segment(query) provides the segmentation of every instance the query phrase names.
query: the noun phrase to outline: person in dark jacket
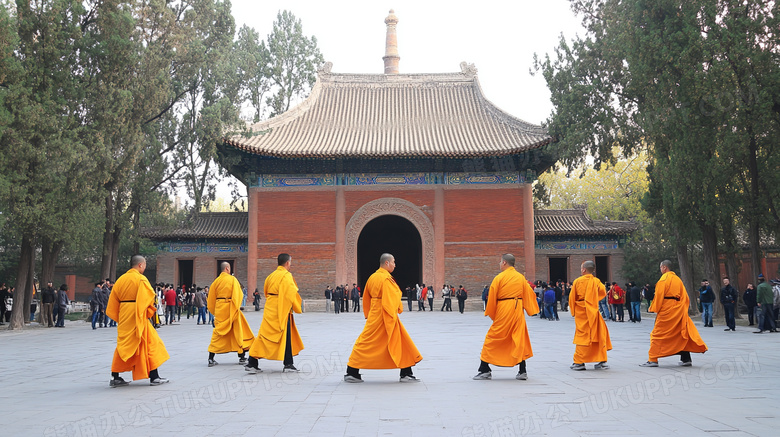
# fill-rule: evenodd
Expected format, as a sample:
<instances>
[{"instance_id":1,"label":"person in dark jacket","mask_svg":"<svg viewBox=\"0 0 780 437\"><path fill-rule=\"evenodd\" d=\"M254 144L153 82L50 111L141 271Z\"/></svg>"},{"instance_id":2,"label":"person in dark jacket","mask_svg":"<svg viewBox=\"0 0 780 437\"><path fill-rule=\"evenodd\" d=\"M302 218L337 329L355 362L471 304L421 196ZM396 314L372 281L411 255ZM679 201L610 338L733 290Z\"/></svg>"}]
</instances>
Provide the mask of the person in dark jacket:
<instances>
[{"instance_id":1,"label":"person in dark jacket","mask_svg":"<svg viewBox=\"0 0 780 437\"><path fill-rule=\"evenodd\" d=\"M325 304L325 312L327 313L331 312L331 306L333 290L331 290L330 286L327 286L324 292Z\"/></svg>"},{"instance_id":2,"label":"person in dark jacket","mask_svg":"<svg viewBox=\"0 0 780 437\"><path fill-rule=\"evenodd\" d=\"M101 301L104 309L107 307L110 295L110 291L108 285L111 282L104 281L101 288L100 295ZM103 323L103 327L109 327L110 322L112 322L104 312L102 319Z\"/></svg>"},{"instance_id":3,"label":"person in dark jacket","mask_svg":"<svg viewBox=\"0 0 780 437\"><path fill-rule=\"evenodd\" d=\"M699 291L699 298L702 308L702 320L705 327L713 327L712 322L712 313L713 303L715 299L715 295L707 279L703 279Z\"/></svg>"},{"instance_id":4,"label":"person in dark jacket","mask_svg":"<svg viewBox=\"0 0 780 437\"><path fill-rule=\"evenodd\" d=\"M353 303L353 307L352 310L354 312L359 312L360 310L360 291L356 284L354 282L350 293L350 297Z\"/></svg>"},{"instance_id":5,"label":"person in dark jacket","mask_svg":"<svg viewBox=\"0 0 780 437\"><path fill-rule=\"evenodd\" d=\"M757 306L757 299L756 290L753 284L749 283L743 295L743 300L747 308L749 324L749 326L753 326L754 322L755 314Z\"/></svg>"},{"instance_id":6,"label":"person in dark jacket","mask_svg":"<svg viewBox=\"0 0 780 437\"><path fill-rule=\"evenodd\" d=\"M541 287L545 289L543 296L544 309L546 317L549 321L559 320L555 318L554 312L556 304L555 300L556 298L555 291L553 287L543 283Z\"/></svg>"},{"instance_id":7,"label":"person in dark jacket","mask_svg":"<svg viewBox=\"0 0 780 437\"><path fill-rule=\"evenodd\" d=\"M655 291L655 286L648 283L644 288L643 291L644 299L646 300L648 308L648 313L649 311L650 306L651 306L654 299Z\"/></svg>"},{"instance_id":8,"label":"person in dark jacket","mask_svg":"<svg viewBox=\"0 0 780 437\"><path fill-rule=\"evenodd\" d=\"M332 293L332 299L334 303L334 310L335 314L340 314L341 308L343 301L343 287L340 285L336 287Z\"/></svg>"},{"instance_id":9,"label":"person in dark jacket","mask_svg":"<svg viewBox=\"0 0 780 437\"><path fill-rule=\"evenodd\" d=\"M92 311L92 315L91 319L92 325L92 330L97 329L96 324L101 328L104 326L103 321L104 321L105 307L102 296L102 283L96 283L91 296L90 300L90 304Z\"/></svg>"},{"instance_id":10,"label":"person in dark jacket","mask_svg":"<svg viewBox=\"0 0 780 437\"><path fill-rule=\"evenodd\" d=\"M62 284L57 294L57 305L58 313L57 322L54 327L64 327L64 317L67 307L70 302L67 294L68 288L67 284Z\"/></svg>"},{"instance_id":11,"label":"person in dark jacket","mask_svg":"<svg viewBox=\"0 0 780 437\"><path fill-rule=\"evenodd\" d=\"M259 311L260 309L260 305L259 307L261 297L261 293L259 292L257 288L256 288L253 293L253 303L255 311ZM330 298L328 298L328 303L330 300Z\"/></svg>"},{"instance_id":12,"label":"person in dark jacket","mask_svg":"<svg viewBox=\"0 0 780 437\"><path fill-rule=\"evenodd\" d=\"M777 332L774 317L773 306L774 296L772 288L766 281L763 274L758 274L758 280L759 284L757 288L757 304L760 309L758 325L759 332L758 330L753 333L762 333L766 331L773 332Z\"/></svg>"},{"instance_id":13,"label":"person in dark jacket","mask_svg":"<svg viewBox=\"0 0 780 437\"><path fill-rule=\"evenodd\" d=\"M52 287L52 282L48 282L47 287L43 289L42 294L42 315L41 324L45 324L49 327L54 327L53 316L53 310L56 299L56 290Z\"/></svg>"},{"instance_id":14,"label":"person in dark jacket","mask_svg":"<svg viewBox=\"0 0 780 437\"><path fill-rule=\"evenodd\" d=\"M463 314L465 309L465 302L467 298L467 291L462 287L464 286L460 285L458 291L457 289L456 295L458 302L459 311L462 315Z\"/></svg>"},{"instance_id":15,"label":"person in dark jacket","mask_svg":"<svg viewBox=\"0 0 780 437\"><path fill-rule=\"evenodd\" d=\"M629 316L630 322L634 322L633 310L630 291L631 291L631 283L624 283L625 289L625 295L624 304Z\"/></svg>"},{"instance_id":16,"label":"person in dark jacket","mask_svg":"<svg viewBox=\"0 0 780 437\"><path fill-rule=\"evenodd\" d=\"M6 299L12 296L7 287L5 283L0 284L0 325L5 325L6 319Z\"/></svg>"},{"instance_id":17,"label":"person in dark jacket","mask_svg":"<svg viewBox=\"0 0 780 437\"><path fill-rule=\"evenodd\" d=\"M731 286L729 278L727 277L722 280L724 285L721 289L720 294L720 299L724 309L727 328L723 331L735 331L735 309L738 299L738 291Z\"/></svg>"},{"instance_id":18,"label":"person in dark jacket","mask_svg":"<svg viewBox=\"0 0 780 437\"><path fill-rule=\"evenodd\" d=\"M631 282L628 294L630 298L630 303L632 310L631 314L633 319L631 321L636 323L641 322L641 309L642 291L635 282Z\"/></svg>"}]
</instances>

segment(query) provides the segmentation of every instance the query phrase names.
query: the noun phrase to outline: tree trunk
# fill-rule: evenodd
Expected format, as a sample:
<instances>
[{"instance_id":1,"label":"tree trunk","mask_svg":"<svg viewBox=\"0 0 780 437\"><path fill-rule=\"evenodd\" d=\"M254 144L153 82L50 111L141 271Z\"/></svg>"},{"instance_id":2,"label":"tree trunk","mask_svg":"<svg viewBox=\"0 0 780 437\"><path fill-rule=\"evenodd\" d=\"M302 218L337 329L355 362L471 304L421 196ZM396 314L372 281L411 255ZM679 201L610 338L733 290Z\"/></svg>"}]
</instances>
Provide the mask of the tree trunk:
<instances>
[{"instance_id":1,"label":"tree trunk","mask_svg":"<svg viewBox=\"0 0 780 437\"><path fill-rule=\"evenodd\" d=\"M30 267L27 273L28 278L24 295L23 314L25 324L26 323L30 323L30 308L32 303L33 295L36 290L35 283L35 250L32 251L31 263Z\"/></svg>"},{"instance_id":2,"label":"tree trunk","mask_svg":"<svg viewBox=\"0 0 780 437\"><path fill-rule=\"evenodd\" d=\"M693 275L691 263L689 258L687 245L683 244L676 244L676 249L679 267L680 269L680 277L685 287L690 299L689 314L694 315L698 314L697 300L695 290L696 290L693 286Z\"/></svg>"},{"instance_id":3,"label":"tree trunk","mask_svg":"<svg viewBox=\"0 0 780 437\"><path fill-rule=\"evenodd\" d=\"M759 224L757 217L755 215L751 214L748 220L748 227L750 251L752 278L753 280L757 280L759 273L762 273L761 268L761 251L760 247ZM764 276L771 277L769 272L766 272Z\"/></svg>"},{"instance_id":4,"label":"tree trunk","mask_svg":"<svg viewBox=\"0 0 780 437\"><path fill-rule=\"evenodd\" d=\"M715 300L713 303L713 316L717 316L722 315L720 309L720 293L721 285L717 246L717 232L715 227L706 224L702 226L702 238L704 274L708 280L715 295Z\"/></svg>"},{"instance_id":5,"label":"tree trunk","mask_svg":"<svg viewBox=\"0 0 780 437\"><path fill-rule=\"evenodd\" d=\"M33 239L26 234L22 239L18 269L18 273L13 296L13 304L11 317L8 330L19 330L24 328L24 315L23 306L25 291L27 287L29 279L29 271L33 269L34 254Z\"/></svg>"},{"instance_id":6,"label":"tree trunk","mask_svg":"<svg viewBox=\"0 0 780 437\"><path fill-rule=\"evenodd\" d=\"M752 275L752 279L756 280L761 270L761 254L758 215L762 213L762 208L758 205L760 193L759 192L759 175L757 159L757 142L756 137L753 133L752 124L749 127L750 140L748 144L748 171L750 175L750 192L748 196L749 205L747 209L748 213L748 229L751 259ZM763 273L768 276L768 271Z\"/></svg>"},{"instance_id":7,"label":"tree trunk","mask_svg":"<svg viewBox=\"0 0 780 437\"><path fill-rule=\"evenodd\" d=\"M139 237L140 227L140 205L138 202L134 202L133 209L133 228L135 237L133 239L133 246L132 255L140 254L140 241Z\"/></svg>"},{"instance_id":8,"label":"tree trunk","mask_svg":"<svg viewBox=\"0 0 780 437\"><path fill-rule=\"evenodd\" d=\"M43 238L41 247L42 263L42 267L40 281L41 285L46 284L51 281L53 281L53 278L58 257L65 243L61 241L54 242L49 238Z\"/></svg>"},{"instance_id":9,"label":"tree trunk","mask_svg":"<svg viewBox=\"0 0 780 437\"><path fill-rule=\"evenodd\" d=\"M724 233L723 237L725 243L726 255L725 262L727 275L730 280L730 284L737 290L738 294L737 305L735 305L735 318L741 318L739 310L739 303L744 303L742 299L741 286L739 282L739 266L737 258L737 253L739 249L735 244L736 238L733 232L733 222L728 218L723 227Z\"/></svg>"},{"instance_id":10,"label":"tree trunk","mask_svg":"<svg viewBox=\"0 0 780 437\"><path fill-rule=\"evenodd\" d=\"M121 228L117 225L114 229L113 236L111 265L109 275L105 278L110 278L111 282L115 282L117 276L116 274L117 270L118 256L119 243L121 232Z\"/></svg>"},{"instance_id":11,"label":"tree trunk","mask_svg":"<svg viewBox=\"0 0 780 437\"><path fill-rule=\"evenodd\" d=\"M100 280L110 277L112 258L114 251L113 245L114 241L113 236L113 232L115 227L114 222L115 215L113 194L109 193L106 197L105 202L105 215L106 221L103 239L101 273Z\"/></svg>"}]
</instances>

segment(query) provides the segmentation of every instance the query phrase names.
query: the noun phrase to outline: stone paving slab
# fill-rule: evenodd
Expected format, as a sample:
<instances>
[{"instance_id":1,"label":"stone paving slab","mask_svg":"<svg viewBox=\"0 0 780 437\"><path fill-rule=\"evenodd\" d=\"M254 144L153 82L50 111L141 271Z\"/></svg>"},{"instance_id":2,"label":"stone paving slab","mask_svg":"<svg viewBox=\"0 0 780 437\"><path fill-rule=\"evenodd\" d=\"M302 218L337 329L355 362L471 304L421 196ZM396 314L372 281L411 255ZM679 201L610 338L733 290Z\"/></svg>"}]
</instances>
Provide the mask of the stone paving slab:
<instances>
[{"instance_id":1,"label":"stone paving slab","mask_svg":"<svg viewBox=\"0 0 780 437\"><path fill-rule=\"evenodd\" d=\"M232 435L291 436L301 435L336 436L400 435L406 436L635 435L688 435L761 436L776 435L778 424L780 334L753 335L754 329L739 325L736 332L723 332L723 327L705 328L696 323L710 350L705 354L693 354L694 367L678 368L676 356L660 360L660 368L638 368L646 359L653 319L645 312L642 324L608 323L614 348L609 355L610 371L570 371L574 325L569 313L561 313L560 323L530 317L528 323L535 356L528 360L528 381L515 381L516 368L494 368L492 381L474 381L481 345L491 320L476 312L410 312L400 316L425 359L413 369L423 383L400 384L397 370L363 370L364 384L346 384L342 379L351 348L364 323L362 314L308 313L294 316L306 347L296 359L297 374L281 373L281 362L259 361L264 373L248 375L233 354L217 355L220 365L208 369L206 364L211 328L183 318L180 325L164 326L159 331L172 358L159 369L172 383L152 388L145 379L125 387L109 389L110 365L116 339L114 328L92 329L84 322L68 322L65 329L32 328L21 332L0 331L0 400L3 406L2 433L9 436L60 436L161 435L170 431L187 437ZM246 311L251 328L258 330L262 312Z\"/></svg>"}]
</instances>

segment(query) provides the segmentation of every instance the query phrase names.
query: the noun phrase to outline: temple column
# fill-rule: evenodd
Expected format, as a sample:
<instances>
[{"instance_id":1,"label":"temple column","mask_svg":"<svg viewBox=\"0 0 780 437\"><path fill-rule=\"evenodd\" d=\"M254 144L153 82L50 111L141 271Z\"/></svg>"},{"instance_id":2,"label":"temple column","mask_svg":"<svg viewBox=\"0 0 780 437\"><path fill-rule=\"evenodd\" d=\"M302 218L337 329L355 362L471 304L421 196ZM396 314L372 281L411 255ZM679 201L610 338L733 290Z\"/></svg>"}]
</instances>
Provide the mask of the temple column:
<instances>
[{"instance_id":1,"label":"temple column","mask_svg":"<svg viewBox=\"0 0 780 437\"><path fill-rule=\"evenodd\" d=\"M525 277L529 280L533 281L536 279L535 274L535 245L534 222L533 197L532 183L524 183L522 188L523 192L523 237L525 265Z\"/></svg>"},{"instance_id":2,"label":"temple column","mask_svg":"<svg viewBox=\"0 0 780 437\"><path fill-rule=\"evenodd\" d=\"M257 189L248 188L248 236L247 241L248 245L247 250L247 289L250 296L257 287L257 277L258 261L257 257L258 219L257 217L258 213L257 209L259 193Z\"/></svg>"},{"instance_id":3,"label":"temple column","mask_svg":"<svg viewBox=\"0 0 780 437\"><path fill-rule=\"evenodd\" d=\"M444 196L444 190L441 185L437 185L435 189L433 226L434 230L434 274L433 281L430 285L434 286L434 290L440 290L443 285L445 278L445 219Z\"/></svg>"},{"instance_id":4,"label":"temple column","mask_svg":"<svg viewBox=\"0 0 780 437\"><path fill-rule=\"evenodd\" d=\"M350 282L357 282L357 276L356 272L346 272L345 243L345 231L346 227L345 206L345 194L343 186L337 186L335 196L335 249L334 247L336 265L335 280L335 284L344 284ZM347 278L348 273L355 276L352 278Z\"/></svg>"}]
</instances>

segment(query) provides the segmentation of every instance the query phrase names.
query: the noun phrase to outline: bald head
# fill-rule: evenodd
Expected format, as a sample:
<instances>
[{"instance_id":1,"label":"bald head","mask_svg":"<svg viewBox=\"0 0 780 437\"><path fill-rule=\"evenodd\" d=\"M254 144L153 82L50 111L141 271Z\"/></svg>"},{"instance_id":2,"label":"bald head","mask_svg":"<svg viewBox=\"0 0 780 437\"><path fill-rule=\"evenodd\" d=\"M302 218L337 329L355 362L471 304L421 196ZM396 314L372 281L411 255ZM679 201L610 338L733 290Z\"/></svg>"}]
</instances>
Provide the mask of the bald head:
<instances>
[{"instance_id":1,"label":"bald head","mask_svg":"<svg viewBox=\"0 0 780 437\"><path fill-rule=\"evenodd\" d=\"M663 260L660 265L660 269L662 273L667 273L665 272L671 271L672 263L670 260Z\"/></svg>"},{"instance_id":2,"label":"bald head","mask_svg":"<svg viewBox=\"0 0 780 437\"><path fill-rule=\"evenodd\" d=\"M384 268L386 270L391 273L395 270L395 260L393 255L388 253L383 253L380 257L380 268Z\"/></svg>"},{"instance_id":3,"label":"bald head","mask_svg":"<svg viewBox=\"0 0 780 437\"><path fill-rule=\"evenodd\" d=\"M513 254L506 253L502 255L502 260L508 265L514 267L515 265L516 260Z\"/></svg>"},{"instance_id":4,"label":"bald head","mask_svg":"<svg viewBox=\"0 0 780 437\"><path fill-rule=\"evenodd\" d=\"M387 253L383 253L380 257L380 266L384 266L386 262L390 261L394 259L394 256L391 254Z\"/></svg>"},{"instance_id":5,"label":"bald head","mask_svg":"<svg viewBox=\"0 0 780 437\"><path fill-rule=\"evenodd\" d=\"M141 263L145 262L145 258L141 255L133 255L131 259L131 267L136 267L140 265Z\"/></svg>"},{"instance_id":6,"label":"bald head","mask_svg":"<svg viewBox=\"0 0 780 437\"><path fill-rule=\"evenodd\" d=\"M141 273L144 273L146 265L146 261L144 256L140 255L135 255L131 257L131 266L132 268L137 270Z\"/></svg>"},{"instance_id":7,"label":"bald head","mask_svg":"<svg viewBox=\"0 0 780 437\"><path fill-rule=\"evenodd\" d=\"M230 264L227 262L224 262L220 263L220 271L230 273Z\"/></svg>"},{"instance_id":8,"label":"bald head","mask_svg":"<svg viewBox=\"0 0 780 437\"><path fill-rule=\"evenodd\" d=\"M585 271L585 272L589 274L593 274L595 271L596 267L595 262L588 260L584 262L583 262L581 266L581 269Z\"/></svg>"}]
</instances>

